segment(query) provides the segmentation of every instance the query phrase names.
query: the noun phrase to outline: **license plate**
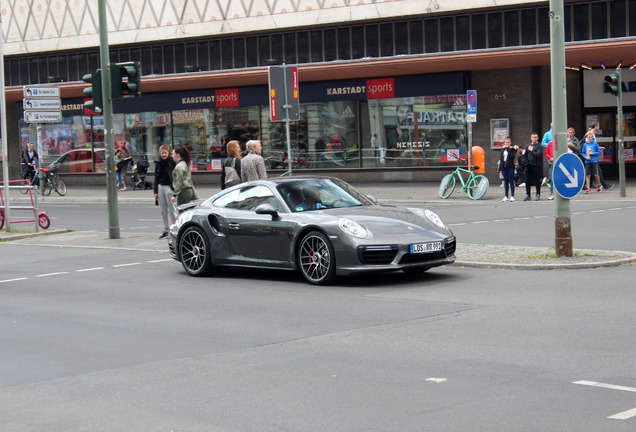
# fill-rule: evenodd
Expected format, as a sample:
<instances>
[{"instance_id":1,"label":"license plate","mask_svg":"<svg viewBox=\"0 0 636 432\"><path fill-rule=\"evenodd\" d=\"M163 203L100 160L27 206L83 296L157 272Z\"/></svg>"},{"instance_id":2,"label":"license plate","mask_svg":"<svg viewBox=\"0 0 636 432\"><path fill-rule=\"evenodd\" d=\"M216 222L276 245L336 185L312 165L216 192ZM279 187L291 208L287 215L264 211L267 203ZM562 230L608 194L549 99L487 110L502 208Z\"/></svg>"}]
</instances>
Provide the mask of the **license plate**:
<instances>
[{"instance_id":1,"label":"license plate","mask_svg":"<svg viewBox=\"0 0 636 432\"><path fill-rule=\"evenodd\" d=\"M442 250L442 242L438 241L439 242L433 242L413 244L410 245L410 252L414 254L435 252Z\"/></svg>"}]
</instances>

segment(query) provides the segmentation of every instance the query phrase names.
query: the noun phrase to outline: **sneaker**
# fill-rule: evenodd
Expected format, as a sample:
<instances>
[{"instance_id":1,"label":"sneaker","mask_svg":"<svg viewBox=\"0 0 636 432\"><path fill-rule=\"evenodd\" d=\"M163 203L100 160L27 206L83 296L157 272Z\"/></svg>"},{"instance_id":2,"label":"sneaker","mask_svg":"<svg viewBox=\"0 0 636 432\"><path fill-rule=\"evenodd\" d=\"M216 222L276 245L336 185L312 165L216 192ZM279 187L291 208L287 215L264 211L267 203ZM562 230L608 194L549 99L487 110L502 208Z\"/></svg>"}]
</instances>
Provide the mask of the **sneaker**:
<instances>
[{"instance_id":1,"label":"sneaker","mask_svg":"<svg viewBox=\"0 0 636 432\"><path fill-rule=\"evenodd\" d=\"M502 200L502 202L506 202L509 201L508 197L504 197Z\"/></svg>"},{"instance_id":2,"label":"sneaker","mask_svg":"<svg viewBox=\"0 0 636 432\"><path fill-rule=\"evenodd\" d=\"M531 199L529 195L526 195L525 199L524 197L524 201L530 201Z\"/></svg>"},{"instance_id":3,"label":"sneaker","mask_svg":"<svg viewBox=\"0 0 636 432\"><path fill-rule=\"evenodd\" d=\"M586 192L584 193L589 194L590 193L590 189L586 189Z\"/></svg>"},{"instance_id":4,"label":"sneaker","mask_svg":"<svg viewBox=\"0 0 636 432\"><path fill-rule=\"evenodd\" d=\"M516 201L515 200L514 196L513 196L511 197L510 197L509 201L512 202Z\"/></svg>"},{"instance_id":5,"label":"sneaker","mask_svg":"<svg viewBox=\"0 0 636 432\"><path fill-rule=\"evenodd\" d=\"M554 199L554 195L550 195L548 199L551 200L553 200Z\"/></svg>"},{"instance_id":6,"label":"sneaker","mask_svg":"<svg viewBox=\"0 0 636 432\"><path fill-rule=\"evenodd\" d=\"M160 235L159 239L162 239L168 237L168 232L165 232L165 231Z\"/></svg>"},{"instance_id":7,"label":"sneaker","mask_svg":"<svg viewBox=\"0 0 636 432\"><path fill-rule=\"evenodd\" d=\"M525 181L524 183L523 181L522 183L517 186L520 187L525 187L526 185Z\"/></svg>"},{"instance_id":8,"label":"sneaker","mask_svg":"<svg viewBox=\"0 0 636 432\"><path fill-rule=\"evenodd\" d=\"M544 184L545 186L548 180L547 176L546 178L545 176L542 180L542 181L541 185L543 186Z\"/></svg>"},{"instance_id":9,"label":"sneaker","mask_svg":"<svg viewBox=\"0 0 636 432\"><path fill-rule=\"evenodd\" d=\"M598 186L597 188L597 192L601 192L603 189L603 187L602 186Z\"/></svg>"},{"instance_id":10,"label":"sneaker","mask_svg":"<svg viewBox=\"0 0 636 432\"><path fill-rule=\"evenodd\" d=\"M539 201L540 200L540 196L538 193L535 198L535 201Z\"/></svg>"},{"instance_id":11,"label":"sneaker","mask_svg":"<svg viewBox=\"0 0 636 432\"><path fill-rule=\"evenodd\" d=\"M606 184L606 186L602 187L606 190L607 190L613 187L613 184Z\"/></svg>"}]
</instances>

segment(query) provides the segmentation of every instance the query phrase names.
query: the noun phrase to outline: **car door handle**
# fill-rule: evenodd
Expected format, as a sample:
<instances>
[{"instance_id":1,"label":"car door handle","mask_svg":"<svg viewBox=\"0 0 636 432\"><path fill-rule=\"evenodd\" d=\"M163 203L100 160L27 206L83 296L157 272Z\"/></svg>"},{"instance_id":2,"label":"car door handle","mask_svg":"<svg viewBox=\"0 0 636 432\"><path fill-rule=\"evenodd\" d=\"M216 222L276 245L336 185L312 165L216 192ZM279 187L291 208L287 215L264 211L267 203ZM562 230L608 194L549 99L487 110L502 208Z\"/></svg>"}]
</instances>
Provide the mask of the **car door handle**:
<instances>
[{"instance_id":1,"label":"car door handle","mask_svg":"<svg viewBox=\"0 0 636 432\"><path fill-rule=\"evenodd\" d=\"M229 223L228 226L231 229L235 229L235 230L240 228L240 224L238 223Z\"/></svg>"}]
</instances>

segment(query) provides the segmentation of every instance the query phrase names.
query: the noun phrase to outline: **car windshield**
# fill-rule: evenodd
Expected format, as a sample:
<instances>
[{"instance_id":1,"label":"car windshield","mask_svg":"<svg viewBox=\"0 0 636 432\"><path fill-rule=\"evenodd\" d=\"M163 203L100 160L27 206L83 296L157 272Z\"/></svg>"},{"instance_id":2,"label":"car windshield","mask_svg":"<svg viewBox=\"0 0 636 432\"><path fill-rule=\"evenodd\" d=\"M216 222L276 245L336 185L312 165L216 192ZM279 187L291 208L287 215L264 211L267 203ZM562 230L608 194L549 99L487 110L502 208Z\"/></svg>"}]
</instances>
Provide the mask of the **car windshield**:
<instances>
[{"instance_id":1,"label":"car windshield","mask_svg":"<svg viewBox=\"0 0 636 432\"><path fill-rule=\"evenodd\" d=\"M286 202L289 208L294 212L298 212L337 208L360 206L373 204L368 198L362 195L346 183L335 179L301 179L303 180L285 182L276 186L279 192Z\"/></svg>"}]
</instances>

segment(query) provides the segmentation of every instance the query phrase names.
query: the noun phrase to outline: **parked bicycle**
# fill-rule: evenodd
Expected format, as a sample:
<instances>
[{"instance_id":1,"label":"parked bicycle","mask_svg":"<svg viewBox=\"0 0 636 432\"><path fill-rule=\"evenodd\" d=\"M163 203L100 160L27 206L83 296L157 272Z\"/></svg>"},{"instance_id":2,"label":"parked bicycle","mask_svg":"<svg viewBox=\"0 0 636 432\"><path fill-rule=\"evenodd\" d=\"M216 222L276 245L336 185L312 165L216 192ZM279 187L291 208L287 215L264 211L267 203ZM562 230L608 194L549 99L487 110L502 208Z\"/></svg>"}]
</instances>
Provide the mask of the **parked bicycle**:
<instances>
[{"instance_id":1,"label":"parked bicycle","mask_svg":"<svg viewBox=\"0 0 636 432\"><path fill-rule=\"evenodd\" d=\"M439 196L444 199L448 198L454 191L457 182L462 184L461 190L466 191L469 197L474 200L482 198L487 191L489 184L488 179L482 175L475 175L474 170L479 168L477 166L472 166L469 170L459 167L456 168L454 172L445 176L441 181L438 192ZM463 176L467 176L465 181Z\"/></svg>"},{"instance_id":2,"label":"parked bicycle","mask_svg":"<svg viewBox=\"0 0 636 432\"><path fill-rule=\"evenodd\" d=\"M24 180L28 180L30 185L38 187L40 186L40 172L42 173L43 186L42 187L42 194L45 196L49 196L54 189L60 196L65 196L67 192L66 185L57 172L54 164L48 168L44 168L40 171L38 166L33 173L26 170L21 171L20 175L20 179ZM22 192L23 194L27 194L30 190L25 188Z\"/></svg>"}]
</instances>

